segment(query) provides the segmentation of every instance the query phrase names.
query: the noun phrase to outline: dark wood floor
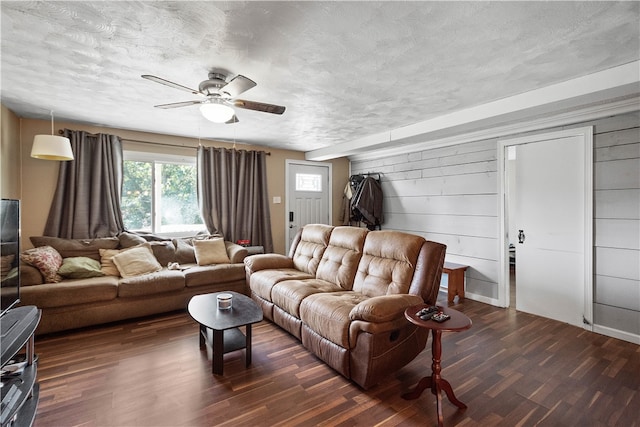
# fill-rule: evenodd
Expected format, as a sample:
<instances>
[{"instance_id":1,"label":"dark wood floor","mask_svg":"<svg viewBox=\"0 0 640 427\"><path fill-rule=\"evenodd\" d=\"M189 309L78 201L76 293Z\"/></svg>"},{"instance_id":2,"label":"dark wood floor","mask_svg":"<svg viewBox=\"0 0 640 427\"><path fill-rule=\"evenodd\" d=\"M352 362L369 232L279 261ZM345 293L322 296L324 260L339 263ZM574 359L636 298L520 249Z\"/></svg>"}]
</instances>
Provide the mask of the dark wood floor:
<instances>
[{"instance_id":1,"label":"dark wood floor","mask_svg":"<svg viewBox=\"0 0 640 427\"><path fill-rule=\"evenodd\" d=\"M241 351L225 355L225 376L211 375L210 356L198 349L198 327L184 312L167 315L43 337L36 339L41 395L35 426L269 426L284 425L316 426L414 426L435 425L436 413L434 396L427 391L417 400L407 401L400 397L430 371L430 346L408 365L371 390L364 391L337 374L305 350L298 341L266 320L254 326L253 365L246 369ZM468 300L454 307L470 316L474 324L469 331L443 334L443 377L450 381L458 398L469 406L462 412L444 398L444 422L450 426L640 426L640 346L593 333L547 319Z\"/></svg>"}]
</instances>

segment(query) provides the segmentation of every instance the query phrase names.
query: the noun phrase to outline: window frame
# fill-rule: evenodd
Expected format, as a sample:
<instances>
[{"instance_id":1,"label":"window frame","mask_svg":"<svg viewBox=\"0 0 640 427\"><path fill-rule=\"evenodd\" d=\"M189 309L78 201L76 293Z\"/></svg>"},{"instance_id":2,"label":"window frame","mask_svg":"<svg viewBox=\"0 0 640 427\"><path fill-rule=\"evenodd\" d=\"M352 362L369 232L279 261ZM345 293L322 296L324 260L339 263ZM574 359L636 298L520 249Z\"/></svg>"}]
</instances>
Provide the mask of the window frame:
<instances>
[{"instance_id":1,"label":"window frame","mask_svg":"<svg viewBox=\"0 0 640 427\"><path fill-rule=\"evenodd\" d=\"M152 164L151 191L151 212L152 218L151 233L158 236L170 238L188 237L200 232L207 230L203 220L202 229L196 229L188 231L178 232L160 232L155 229L160 220L157 216L160 215L156 207L157 197L157 192L161 190L162 184L158 178L160 171L155 164L168 164L189 165L197 167L197 159L195 155L191 156L170 154L127 150L123 150L123 161L147 162Z\"/></svg>"}]
</instances>

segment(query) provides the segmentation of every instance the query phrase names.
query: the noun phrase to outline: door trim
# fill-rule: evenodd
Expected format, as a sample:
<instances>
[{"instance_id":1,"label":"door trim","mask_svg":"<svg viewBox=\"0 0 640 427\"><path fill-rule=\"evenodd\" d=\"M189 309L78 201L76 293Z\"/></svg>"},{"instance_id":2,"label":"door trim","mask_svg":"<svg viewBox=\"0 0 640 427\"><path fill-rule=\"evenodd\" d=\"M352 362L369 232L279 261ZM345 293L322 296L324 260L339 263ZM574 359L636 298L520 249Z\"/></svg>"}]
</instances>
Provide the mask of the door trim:
<instances>
[{"instance_id":1,"label":"door trim","mask_svg":"<svg viewBox=\"0 0 640 427\"><path fill-rule=\"evenodd\" d=\"M289 250L290 235L289 220L289 206L290 196L289 192L290 174L290 169L291 165L301 165L323 167L328 167L328 218L329 224L333 224L332 216L333 212L332 201L333 203L332 190L332 163L289 159L285 159L285 209L284 213L285 243L285 254L288 254Z\"/></svg>"},{"instance_id":2,"label":"door trim","mask_svg":"<svg viewBox=\"0 0 640 427\"><path fill-rule=\"evenodd\" d=\"M584 238L584 275L585 279L584 290L584 322L583 327L588 330L593 330L593 126L587 126L578 128L514 138L504 139L498 141L499 208L498 213L499 229L499 270L498 303L500 307L509 307L510 296L509 281L508 221L507 208L507 170L506 163L508 146L571 137L582 137L585 146L584 165L584 179L585 185L584 204L584 217L585 221Z\"/></svg>"}]
</instances>

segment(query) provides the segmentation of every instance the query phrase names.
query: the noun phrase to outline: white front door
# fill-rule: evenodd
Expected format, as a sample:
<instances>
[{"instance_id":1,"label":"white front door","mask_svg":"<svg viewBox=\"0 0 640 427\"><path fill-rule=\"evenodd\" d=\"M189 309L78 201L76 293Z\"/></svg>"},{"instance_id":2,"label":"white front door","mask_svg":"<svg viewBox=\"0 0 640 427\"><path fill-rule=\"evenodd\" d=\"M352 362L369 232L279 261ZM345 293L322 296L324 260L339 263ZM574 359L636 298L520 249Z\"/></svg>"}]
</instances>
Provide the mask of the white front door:
<instances>
[{"instance_id":1,"label":"white front door","mask_svg":"<svg viewBox=\"0 0 640 427\"><path fill-rule=\"evenodd\" d=\"M515 147L516 160L510 163L515 169L512 195L513 209L509 228L515 230L516 235L509 236L516 249L516 309L578 326L583 326L583 319L591 321L592 285L591 233L592 213L592 186L591 182L592 154L591 135L585 138L585 134L568 131L511 141Z\"/></svg>"},{"instance_id":2,"label":"white front door","mask_svg":"<svg viewBox=\"0 0 640 427\"><path fill-rule=\"evenodd\" d=\"M287 194L286 227L287 232L286 241L286 252L290 247L291 241L300 228L307 224L331 224L331 164L323 163L287 160L286 165Z\"/></svg>"}]
</instances>

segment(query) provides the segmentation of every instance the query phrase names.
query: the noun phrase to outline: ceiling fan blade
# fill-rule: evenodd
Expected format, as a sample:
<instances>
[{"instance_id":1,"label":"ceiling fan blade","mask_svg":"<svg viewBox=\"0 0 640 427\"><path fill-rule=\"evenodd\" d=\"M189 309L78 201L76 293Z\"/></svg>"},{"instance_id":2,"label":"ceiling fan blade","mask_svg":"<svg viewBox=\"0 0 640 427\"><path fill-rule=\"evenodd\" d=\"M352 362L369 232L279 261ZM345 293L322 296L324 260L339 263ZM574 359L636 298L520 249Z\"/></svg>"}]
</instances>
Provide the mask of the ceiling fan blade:
<instances>
[{"instance_id":1,"label":"ceiling fan blade","mask_svg":"<svg viewBox=\"0 0 640 427\"><path fill-rule=\"evenodd\" d=\"M229 121L225 122L225 124L231 124L239 122L239 120L235 114Z\"/></svg>"},{"instance_id":2,"label":"ceiling fan blade","mask_svg":"<svg viewBox=\"0 0 640 427\"><path fill-rule=\"evenodd\" d=\"M181 90L189 92L195 95L200 95L205 96L197 90L175 83L152 75L141 75L141 77L146 79L152 81L171 87Z\"/></svg>"},{"instance_id":3,"label":"ceiling fan blade","mask_svg":"<svg viewBox=\"0 0 640 427\"><path fill-rule=\"evenodd\" d=\"M230 101L235 107L246 109L282 115L285 111L285 107L271 104L257 102L253 101L243 100L238 99Z\"/></svg>"},{"instance_id":4,"label":"ceiling fan blade","mask_svg":"<svg viewBox=\"0 0 640 427\"><path fill-rule=\"evenodd\" d=\"M237 75L228 83L220 89L220 93L224 96L229 98L233 98L257 85L254 81L246 77L241 75Z\"/></svg>"},{"instance_id":5,"label":"ceiling fan blade","mask_svg":"<svg viewBox=\"0 0 640 427\"><path fill-rule=\"evenodd\" d=\"M192 105L197 104L201 104L202 102L198 100L194 100L196 101L187 101L174 103L155 105L154 107L158 108L167 109L183 107Z\"/></svg>"}]
</instances>

